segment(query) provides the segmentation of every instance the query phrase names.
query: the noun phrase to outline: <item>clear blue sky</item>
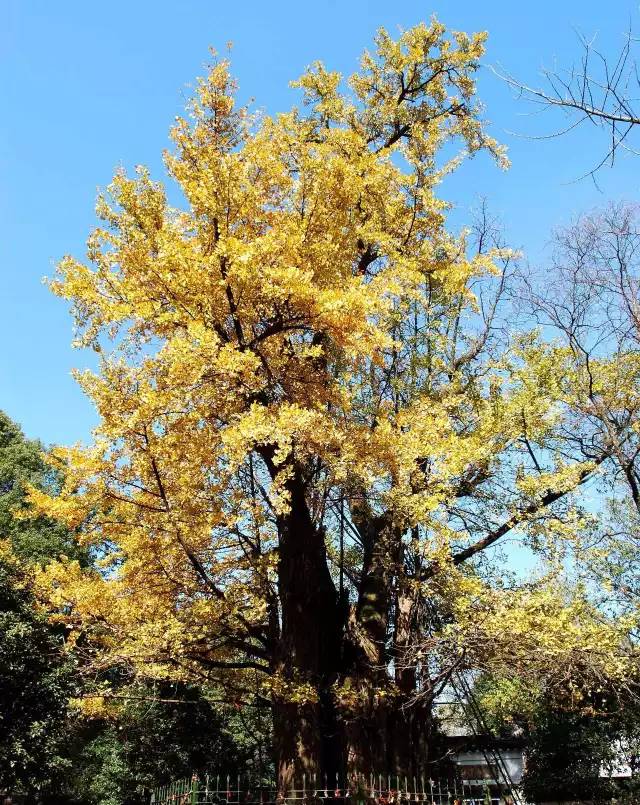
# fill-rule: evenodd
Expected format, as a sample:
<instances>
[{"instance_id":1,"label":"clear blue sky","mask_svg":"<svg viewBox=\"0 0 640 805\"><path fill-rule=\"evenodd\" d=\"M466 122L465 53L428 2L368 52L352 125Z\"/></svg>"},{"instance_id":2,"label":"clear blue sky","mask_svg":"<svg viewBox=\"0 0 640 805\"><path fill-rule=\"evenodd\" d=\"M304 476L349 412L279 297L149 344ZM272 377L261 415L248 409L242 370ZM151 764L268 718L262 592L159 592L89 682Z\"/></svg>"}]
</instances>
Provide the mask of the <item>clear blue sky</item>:
<instances>
[{"instance_id":1,"label":"clear blue sky","mask_svg":"<svg viewBox=\"0 0 640 805\"><path fill-rule=\"evenodd\" d=\"M2 90L0 141L0 407L21 423L28 434L49 443L88 440L96 416L70 377L71 367L86 365L91 357L70 349L71 323L65 304L52 296L41 281L66 251L82 257L85 239L94 221L93 208L97 187L107 184L118 165L148 164L156 176L162 175L161 152L167 145L167 131L208 55L210 45L222 50L229 39L234 42L233 63L243 97L272 113L289 108L295 97L287 83L318 57L330 67L350 72L378 26L409 26L436 13L450 28L490 31L486 64L499 64L525 81L536 82L542 65L568 64L580 54L575 29L589 35L598 32L601 49L613 52L629 24L640 34L639 3L626 0L537 0L531 3L502 0L434 0L423 2L248 0L221 3L216 0L111 0L101 3L76 0L0 0L0 74ZM590 182L572 183L601 152L604 142L591 131L557 140L539 141L512 136L552 129L560 120L541 121L486 69L479 83L494 135L508 145L514 167L503 175L484 157L473 161L443 189L457 205L456 221L462 222L478 195L486 195L493 210L502 216L511 245L523 248L533 261L540 261L553 226L612 197L637 198L640 156L600 175L601 193Z\"/></svg>"}]
</instances>

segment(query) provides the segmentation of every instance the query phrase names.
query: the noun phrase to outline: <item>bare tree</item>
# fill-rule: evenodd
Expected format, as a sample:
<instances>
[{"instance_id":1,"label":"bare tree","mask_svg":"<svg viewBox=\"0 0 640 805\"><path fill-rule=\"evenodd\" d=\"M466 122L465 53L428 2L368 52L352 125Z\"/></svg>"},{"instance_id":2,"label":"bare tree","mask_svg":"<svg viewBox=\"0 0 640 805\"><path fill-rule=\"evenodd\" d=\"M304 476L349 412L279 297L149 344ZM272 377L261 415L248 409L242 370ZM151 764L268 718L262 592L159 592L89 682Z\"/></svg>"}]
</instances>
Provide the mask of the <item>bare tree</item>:
<instances>
[{"instance_id":1,"label":"bare tree","mask_svg":"<svg viewBox=\"0 0 640 805\"><path fill-rule=\"evenodd\" d=\"M572 415L567 420L565 443L595 459L607 455L603 463L609 470L603 476L608 484L598 525L593 535L599 546L599 558L591 570L613 588L618 607L628 604L635 608L640 595L640 370L640 205L619 202L577 218L572 224L555 232L553 260L549 270L537 283L528 282L524 296L541 326L548 328L571 353L576 370L572 380Z\"/></svg>"},{"instance_id":2,"label":"bare tree","mask_svg":"<svg viewBox=\"0 0 640 805\"><path fill-rule=\"evenodd\" d=\"M576 445L588 457L596 459L605 454L616 468L615 477L625 481L636 509L640 512L640 444L637 437L640 418L637 395L637 355L640 348L640 207L634 204L612 203L602 210L581 216L570 225L555 232L552 265L537 284L529 282L526 297L539 324L552 330L570 351L576 369L572 378L572 416L566 436L567 443Z\"/></svg>"},{"instance_id":3,"label":"bare tree","mask_svg":"<svg viewBox=\"0 0 640 805\"><path fill-rule=\"evenodd\" d=\"M624 36L624 42L618 53L612 57L604 55L595 45L595 37L588 39L580 35L582 54L580 60L567 69L544 69L542 73L544 80L542 87L533 87L522 82L511 74L492 68L495 73L512 87L518 94L534 104L540 109L558 109L565 113L569 123L559 130L546 135L545 139L565 134L584 124L592 125L604 132L607 145L595 165L583 175L594 177L597 171L609 161L612 166L618 153L623 150L636 154L640 152L632 147L632 136L640 121L640 76L634 51L638 40L628 31Z\"/></svg>"},{"instance_id":4,"label":"bare tree","mask_svg":"<svg viewBox=\"0 0 640 805\"><path fill-rule=\"evenodd\" d=\"M525 426L518 442L521 461L528 461L528 469L545 474L551 461L590 462L594 468L592 489L597 490L602 511L590 521L588 507L579 509L584 518L580 547L571 558L572 571L595 583L589 586L596 619L615 609L618 615L627 607L636 612L640 593L640 205L618 203L580 217L554 234L552 263L543 275L515 277L518 292L512 301L527 326L537 325L549 339L543 348L566 354L566 371L558 373L559 405L563 406L563 424L544 445L531 443ZM442 628L448 619L447 603L450 591L438 588L439 578L430 579L433 600L422 599L415 617L423 619L419 639L407 644L394 660L399 673L411 673L429 683L416 685L416 698L437 697L484 672L516 676L523 682L542 685L547 695L561 697L569 682L589 691L607 687L606 649L599 645L568 646L550 660L534 636L510 642L495 626L488 609L469 627L461 641ZM619 696L640 696L636 673L615 682ZM468 506L462 501L455 513L466 528L479 518L474 500ZM622 641L615 649L621 662L631 658L633 641ZM484 207L480 219L483 237L496 236ZM543 530L569 513L557 509L542 525ZM497 530L478 541L488 546ZM468 553L464 549L452 557L454 564Z\"/></svg>"}]
</instances>

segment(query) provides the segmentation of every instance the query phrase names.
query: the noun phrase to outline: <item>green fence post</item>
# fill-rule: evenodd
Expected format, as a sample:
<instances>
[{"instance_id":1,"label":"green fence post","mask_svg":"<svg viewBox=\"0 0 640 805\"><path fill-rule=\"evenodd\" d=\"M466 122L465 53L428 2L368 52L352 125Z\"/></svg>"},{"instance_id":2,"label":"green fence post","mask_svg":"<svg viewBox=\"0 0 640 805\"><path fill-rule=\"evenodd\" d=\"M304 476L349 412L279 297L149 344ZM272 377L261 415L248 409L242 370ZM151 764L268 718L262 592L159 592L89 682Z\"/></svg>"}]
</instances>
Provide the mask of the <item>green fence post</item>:
<instances>
[{"instance_id":1,"label":"green fence post","mask_svg":"<svg viewBox=\"0 0 640 805\"><path fill-rule=\"evenodd\" d=\"M197 775L193 775L191 782L191 792L190 801L191 805L197 805L198 801L198 779Z\"/></svg>"}]
</instances>

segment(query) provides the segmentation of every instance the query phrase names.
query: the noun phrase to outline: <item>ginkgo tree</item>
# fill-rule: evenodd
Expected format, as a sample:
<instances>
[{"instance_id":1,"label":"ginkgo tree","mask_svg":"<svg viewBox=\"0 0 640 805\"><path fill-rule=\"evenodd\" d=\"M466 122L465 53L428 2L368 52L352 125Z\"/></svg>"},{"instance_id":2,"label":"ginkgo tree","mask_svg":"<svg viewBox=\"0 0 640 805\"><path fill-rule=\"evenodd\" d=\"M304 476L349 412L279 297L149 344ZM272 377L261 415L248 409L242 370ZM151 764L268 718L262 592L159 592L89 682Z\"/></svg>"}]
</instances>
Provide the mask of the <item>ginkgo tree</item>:
<instances>
[{"instance_id":1,"label":"ginkgo tree","mask_svg":"<svg viewBox=\"0 0 640 805\"><path fill-rule=\"evenodd\" d=\"M485 130L474 82L486 35L448 34L436 20L392 37L383 30L348 81L316 63L294 85L304 92L304 107L271 118L236 107L227 61L216 61L199 84L187 117L176 120L166 170L182 191L183 204L170 206L164 187L140 167L133 178L120 171L96 208L103 223L88 239L88 262L62 259L52 290L72 303L79 345L100 352L100 369L77 376L101 416L92 446L57 450L53 459L64 463L64 490L56 497L32 490L31 504L68 524L97 555L99 569L89 571L67 560L49 566L39 579L54 611L69 624L71 642L98 669L117 663L148 677L209 680L239 703L256 694L272 708L275 756L283 785L300 772L331 774L339 769L420 771L431 760L432 702L454 667L463 667L474 625L487 624L480 644L501 663L518 639L539 657L564 657L584 636L617 656L611 673L623 673L627 654L616 655L630 624L605 622L556 587L557 577L544 576L513 592L482 571L492 547L515 533L555 561L576 540L582 524L570 496L607 460L606 444L596 459L554 450L561 437L571 359L532 335L509 333L503 311L513 256L467 231L457 235L446 230L447 203L437 195L439 183L467 157L484 150L506 167L504 152ZM425 647L410 663L410 648Z\"/></svg>"}]
</instances>

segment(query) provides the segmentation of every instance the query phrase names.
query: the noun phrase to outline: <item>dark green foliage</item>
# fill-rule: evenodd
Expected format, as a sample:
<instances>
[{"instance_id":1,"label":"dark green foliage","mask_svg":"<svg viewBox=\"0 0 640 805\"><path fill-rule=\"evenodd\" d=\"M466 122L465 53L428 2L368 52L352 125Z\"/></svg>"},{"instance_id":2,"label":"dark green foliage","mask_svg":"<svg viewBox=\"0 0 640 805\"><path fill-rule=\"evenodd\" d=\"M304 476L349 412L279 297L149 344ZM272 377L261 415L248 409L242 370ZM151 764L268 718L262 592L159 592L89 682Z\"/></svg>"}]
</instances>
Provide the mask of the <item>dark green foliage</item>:
<instances>
[{"instance_id":1,"label":"dark green foliage","mask_svg":"<svg viewBox=\"0 0 640 805\"><path fill-rule=\"evenodd\" d=\"M112 720L92 720L68 713L68 697L82 694L77 671L63 653L63 634L38 613L30 588L28 571L7 554L0 556L0 794L5 788L15 794L39 795L46 803L80 803L84 805L142 805L151 789L192 772L210 769L242 769L254 763L264 737L252 711L222 708L209 702L196 687L179 684L142 684L123 679Z\"/></svg>"},{"instance_id":2,"label":"dark green foliage","mask_svg":"<svg viewBox=\"0 0 640 805\"><path fill-rule=\"evenodd\" d=\"M603 752L609 752L607 732L602 725L580 716L564 713L547 713L533 732L527 759L527 770L523 783L525 794L528 800L535 802L552 800L595 799L609 799L608 782L600 777L600 768Z\"/></svg>"},{"instance_id":3,"label":"dark green foliage","mask_svg":"<svg viewBox=\"0 0 640 805\"><path fill-rule=\"evenodd\" d=\"M209 768L237 769L245 766L255 745L255 736L242 734L233 729L225 714L206 700L197 688L180 684L150 685L137 684L125 690L116 721L110 722L89 722L76 726L72 776L69 781L69 794L83 794L87 803L106 805L137 805L145 802L150 789L188 775L193 771L201 772Z\"/></svg>"},{"instance_id":4,"label":"dark green foliage","mask_svg":"<svg viewBox=\"0 0 640 805\"><path fill-rule=\"evenodd\" d=\"M640 720L635 705L619 706L613 711L597 713L573 712L557 709L540 712L531 734L525 775L523 779L523 790L527 800L533 802L582 800L607 801L625 791L629 793L630 783L619 784L601 773L609 774L620 763L633 763L640 737Z\"/></svg>"},{"instance_id":5,"label":"dark green foliage","mask_svg":"<svg viewBox=\"0 0 640 805\"><path fill-rule=\"evenodd\" d=\"M42 446L37 442L26 439L20 428L0 411L0 541L0 625L0 787L27 794L54 792L60 789L69 766L65 745L67 740L67 702L76 689L73 664L64 651L64 632L51 624L37 606L32 592L30 563L42 563L61 554L80 558L82 554L65 528L44 517L16 517L26 511L26 484L32 484L41 488L54 489L59 482L57 474L48 467L42 456Z\"/></svg>"},{"instance_id":6,"label":"dark green foliage","mask_svg":"<svg viewBox=\"0 0 640 805\"><path fill-rule=\"evenodd\" d=\"M583 689L578 697L575 689L547 691L530 679L484 675L475 682L474 695L489 730L496 736L524 735L527 745L526 771L523 780L523 791L528 802L608 801L614 796L618 802L640 802L640 791L633 793L636 780L624 781L614 779L621 766L635 767L640 756L640 709L634 680L629 679L624 690L618 685L607 687L605 679L597 690Z\"/></svg>"},{"instance_id":7,"label":"dark green foliage","mask_svg":"<svg viewBox=\"0 0 640 805\"><path fill-rule=\"evenodd\" d=\"M40 488L55 489L59 482L59 476L43 461L42 446L39 442L26 439L19 426L0 411L0 538L9 539L16 554L24 560L41 563L62 554L76 558L81 558L81 552L68 531L59 523L41 516L25 519L15 517L16 512L25 511L25 494L26 484L32 484Z\"/></svg>"},{"instance_id":8,"label":"dark green foliage","mask_svg":"<svg viewBox=\"0 0 640 805\"><path fill-rule=\"evenodd\" d=\"M68 696L73 692L71 668L62 651L62 636L36 611L25 571L9 557L0 553L0 787L31 793L53 788L59 783L67 765L63 748Z\"/></svg>"}]
</instances>

